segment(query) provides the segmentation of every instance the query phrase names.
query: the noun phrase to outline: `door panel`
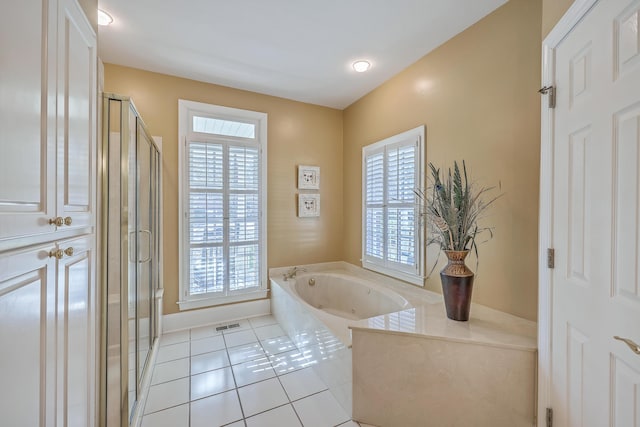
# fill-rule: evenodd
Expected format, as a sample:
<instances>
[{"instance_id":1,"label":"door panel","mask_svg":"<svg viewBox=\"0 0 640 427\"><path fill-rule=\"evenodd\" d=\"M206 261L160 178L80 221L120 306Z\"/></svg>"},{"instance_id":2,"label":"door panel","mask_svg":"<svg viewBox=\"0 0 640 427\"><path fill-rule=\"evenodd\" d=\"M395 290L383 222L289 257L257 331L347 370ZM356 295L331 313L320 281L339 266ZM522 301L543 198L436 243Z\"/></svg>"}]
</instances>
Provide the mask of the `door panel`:
<instances>
[{"instance_id":1,"label":"door panel","mask_svg":"<svg viewBox=\"0 0 640 427\"><path fill-rule=\"evenodd\" d=\"M0 340L2 347L0 354L0 375L2 382L0 389L0 410L3 425L14 426L41 426L54 424L55 392L55 365L50 363L56 359L49 356L55 354L55 261L47 256L49 247L39 247L33 250L5 254L0 256Z\"/></svg>"},{"instance_id":2,"label":"door panel","mask_svg":"<svg viewBox=\"0 0 640 427\"><path fill-rule=\"evenodd\" d=\"M59 22L58 109L59 113L58 130L58 210L59 216L72 218L71 228L92 225L94 213L91 208L95 194L95 163L96 137L95 133L96 87L96 55L95 36L86 18L72 0L60 0Z\"/></svg>"},{"instance_id":3,"label":"door panel","mask_svg":"<svg viewBox=\"0 0 640 427\"><path fill-rule=\"evenodd\" d=\"M640 202L640 183L638 176L640 169L640 104L637 104L615 115L614 122L614 149L616 153L615 164L615 183L616 191L614 197L614 245L615 255L613 259L613 274L612 294L620 297L629 299L629 303L636 304L640 301L639 297L638 274L636 267L640 259L640 254L635 239L628 239L629 235L638 236L640 232L638 221Z\"/></svg>"},{"instance_id":4,"label":"door panel","mask_svg":"<svg viewBox=\"0 0 640 427\"><path fill-rule=\"evenodd\" d=\"M58 330L59 354L59 391L62 392L60 402L64 421L62 425L82 427L94 425L94 419L95 361L95 289L93 277L94 255L92 251L94 237L87 236L59 243L59 247L68 253L58 262L58 312L59 326ZM71 247L73 252L69 255Z\"/></svg>"},{"instance_id":5,"label":"door panel","mask_svg":"<svg viewBox=\"0 0 640 427\"><path fill-rule=\"evenodd\" d=\"M637 427L638 423L637 414L640 407L640 371L621 360L613 354L611 360L612 384L612 390L614 398L614 402L611 425L617 427ZM635 424L629 424L629 420L635 420Z\"/></svg>"},{"instance_id":6,"label":"door panel","mask_svg":"<svg viewBox=\"0 0 640 427\"><path fill-rule=\"evenodd\" d=\"M56 1L22 0L19 7L11 7L11 13L0 13L0 105L0 142L2 149L0 160L0 218L0 239L53 231L55 227L47 222L55 213L55 198L47 197L55 191L55 103L50 101L55 99L55 55Z\"/></svg>"},{"instance_id":7,"label":"door panel","mask_svg":"<svg viewBox=\"0 0 640 427\"><path fill-rule=\"evenodd\" d=\"M568 414L569 421L568 425L574 426L582 426L584 409L583 405L585 398L584 394L585 358L585 353L588 349L589 338L576 328L568 324L567 331L567 357L566 374Z\"/></svg>"},{"instance_id":8,"label":"door panel","mask_svg":"<svg viewBox=\"0 0 640 427\"><path fill-rule=\"evenodd\" d=\"M614 24L614 62L615 68L614 75L617 79L621 75L634 71L640 64L640 40L638 37L638 26L640 22L640 2L634 2L616 18Z\"/></svg>"},{"instance_id":9,"label":"door panel","mask_svg":"<svg viewBox=\"0 0 640 427\"><path fill-rule=\"evenodd\" d=\"M587 127L577 131L569 136L568 147L569 152L568 179L568 202L567 229L569 230L567 259L569 263L567 269L568 277L572 282L588 286L589 282L589 274L588 249L590 245L590 227L586 226L590 223L590 211L589 206L591 202L589 198L590 193L586 162L592 148L590 141L591 128Z\"/></svg>"},{"instance_id":10,"label":"door panel","mask_svg":"<svg viewBox=\"0 0 640 427\"><path fill-rule=\"evenodd\" d=\"M639 44L637 21L640 0L603 0L598 2L557 46L555 78L557 86L554 133L553 238L557 259L552 278L552 382L551 395L555 424L570 427L639 426L640 400L637 387L640 358L612 336L622 336L640 343L640 317L638 265L640 261L640 88L640 62L636 61Z\"/></svg>"}]
</instances>

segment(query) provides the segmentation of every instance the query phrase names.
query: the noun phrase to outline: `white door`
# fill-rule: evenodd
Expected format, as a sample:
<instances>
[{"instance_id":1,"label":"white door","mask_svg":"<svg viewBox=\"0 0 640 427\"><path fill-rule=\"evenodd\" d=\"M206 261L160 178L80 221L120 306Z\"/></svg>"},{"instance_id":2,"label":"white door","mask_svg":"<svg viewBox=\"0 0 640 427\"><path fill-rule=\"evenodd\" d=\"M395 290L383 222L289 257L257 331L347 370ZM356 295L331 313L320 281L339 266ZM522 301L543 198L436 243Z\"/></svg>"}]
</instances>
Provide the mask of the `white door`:
<instances>
[{"instance_id":1,"label":"white door","mask_svg":"<svg viewBox=\"0 0 640 427\"><path fill-rule=\"evenodd\" d=\"M56 1L23 0L4 5L0 17L0 184L0 239L53 232L57 227L47 221L55 217L55 198L49 197L55 190L56 169L55 136L55 89L56 28L57 6Z\"/></svg>"},{"instance_id":2,"label":"white door","mask_svg":"<svg viewBox=\"0 0 640 427\"><path fill-rule=\"evenodd\" d=\"M93 226L95 213L93 211L97 173L95 169L96 147L96 93L97 81L96 37L86 17L75 0L59 0L58 25L58 121L57 133L58 137L57 152L58 165L57 196L57 216L72 219L70 227Z\"/></svg>"},{"instance_id":3,"label":"white door","mask_svg":"<svg viewBox=\"0 0 640 427\"><path fill-rule=\"evenodd\" d=\"M90 427L95 425L95 398L97 365L96 360L96 303L94 239L92 235L88 235L59 242L57 248L65 254L57 262L57 315L58 319L57 332L58 354L57 353L58 403L58 426L73 427Z\"/></svg>"},{"instance_id":4,"label":"white door","mask_svg":"<svg viewBox=\"0 0 640 427\"><path fill-rule=\"evenodd\" d=\"M640 343L640 155L640 40L639 36L640 0L600 0L555 48L557 100L554 117L553 162L553 210L552 227L556 258L551 281L552 302L551 321L551 402L556 426L640 426L640 356L613 336L624 337Z\"/></svg>"},{"instance_id":5,"label":"white door","mask_svg":"<svg viewBox=\"0 0 640 427\"><path fill-rule=\"evenodd\" d=\"M52 246L45 245L31 248L27 250L17 250L0 256L0 375L2 379L0 389L0 424L8 426L54 426L56 402L55 361L56 346L55 327L56 310L55 273L56 259L48 256Z\"/></svg>"}]
</instances>

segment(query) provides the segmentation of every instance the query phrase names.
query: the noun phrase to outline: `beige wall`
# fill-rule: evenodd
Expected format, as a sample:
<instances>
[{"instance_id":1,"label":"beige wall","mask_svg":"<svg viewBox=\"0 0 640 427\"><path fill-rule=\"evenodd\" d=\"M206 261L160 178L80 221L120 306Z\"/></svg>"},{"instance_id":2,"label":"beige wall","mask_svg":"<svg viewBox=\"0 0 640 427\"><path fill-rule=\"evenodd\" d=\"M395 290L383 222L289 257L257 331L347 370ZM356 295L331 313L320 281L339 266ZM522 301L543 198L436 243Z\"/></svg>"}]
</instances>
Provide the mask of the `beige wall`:
<instances>
[{"instance_id":1,"label":"beige wall","mask_svg":"<svg viewBox=\"0 0 640 427\"><path fill-rule=\"evenodd\" d=\"M179 78L109 64L105 64L105 91L131 96L152 135L163 137L164 230L164 280L165 288L164 313L177 312L178 286L178 156L177 148L178 126L178 98L268 113L268 267L341 260L343 227L342 184L342 111ZM298 164L321 166L321 217L301 219L296 217L296 168Z\"/></svg>"},{"instance_id":2,"label":"beige wall","mask_svg":"<svg viewBox=\"0 0 640 427\"><path fill-rule=\"evenodd\" d=\"M472 176L485 185L501 184L504 195L496 204L483 225L495 225L495 238L480 246L480 266L474 289L473 301L529 319L537 318L537 253L540 117L540 33L542 0L512 0L493 13L418 61L345 110L344 119L344 200L345 260L358 265L361 254L361 150L363 146L422 124L426 125L427 160L439 166L448 166L455 160L465 160ZM439 267L428 281L428 289L440 291ZM468 263L475 270L475 260Z\"/></svg>"},{"instance_id":3,"label":"beige wall","mask_svg":"<svg viewBox=\"0 0 640 427\"><path fill-rule=\"evenodd\" d=\"M269 113L268 158L268 233L269 267L337 260L341 259L359 265L361 245L361 147L421 124L427 125L427 160L446 167L455 160L465 159L473 177L486 185L501 184L504 195L496 204L485 224L495 226L495 238L480 247L480 266L474 292L474 301L530 319L537 319L537 252L540 110L540 34L551 28L569 6L570 0L510 0L507 4L418 61L342 112L336 110L109 64L105 64L105 90L131 96L153 134L164 137L164 167L165 313L177 312L178 287L177 240L177 99L185 99ZM297 219L296 214L296 164L320 165L322 169L322 216L318 219ZM439 292L438 267L426 286ZM468 263L475 268L475 259Z\"/></svg>"},{"instance_id":4,"label":"beige wall","mask_svg":"<svg viewBox=\"0 0 640 427\"><path fill-rule=\"evenodd\" d=\"M544 39L568 9L573 3L573 0L542 0L542 29L541 31L542 39Z\"/></svg>"}]
</instances>

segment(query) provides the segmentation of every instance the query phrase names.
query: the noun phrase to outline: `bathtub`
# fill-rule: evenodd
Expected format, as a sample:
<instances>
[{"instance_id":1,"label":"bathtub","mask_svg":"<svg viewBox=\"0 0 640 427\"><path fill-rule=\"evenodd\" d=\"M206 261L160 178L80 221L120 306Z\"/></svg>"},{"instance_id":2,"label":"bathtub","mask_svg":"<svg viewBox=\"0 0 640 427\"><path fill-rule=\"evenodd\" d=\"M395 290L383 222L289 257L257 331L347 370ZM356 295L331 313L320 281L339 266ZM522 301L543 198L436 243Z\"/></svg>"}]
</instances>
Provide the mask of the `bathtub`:
<instances>
[{"instance_id":1,"label":"bathtub","mask_svg":"<svg viewBox=\"0 0 640 427\"><path fill-rule=\"evenodd\" d=\"M315 308L348 320L359 320L402 310L408 306L408 302L399 295L391 291L378 288L371 282L346 273L332 272L304 273L295 278L293 289L298 296L307 304Z\"/></svg>"},{"instance_id":2,"label":"bathtub","mask_svg":"<svg viewBox=\"0 0 640 427\"><path fill-rule=\"evenodd\" d=\"M272 312L291 338L300 346L323 343L323 337L330 333L336 337L347 347L351 347L351 333L349 326L362 324L362 320L410 308L409 302L391 289L385 288L384 284L359 276L352 270L344 269L343 263L329 263L304 266L308 271L300 273L294 278L284 280L284 274L288 269L272 269L270 276L272 299Z\"/></svg>"}]
</instances>

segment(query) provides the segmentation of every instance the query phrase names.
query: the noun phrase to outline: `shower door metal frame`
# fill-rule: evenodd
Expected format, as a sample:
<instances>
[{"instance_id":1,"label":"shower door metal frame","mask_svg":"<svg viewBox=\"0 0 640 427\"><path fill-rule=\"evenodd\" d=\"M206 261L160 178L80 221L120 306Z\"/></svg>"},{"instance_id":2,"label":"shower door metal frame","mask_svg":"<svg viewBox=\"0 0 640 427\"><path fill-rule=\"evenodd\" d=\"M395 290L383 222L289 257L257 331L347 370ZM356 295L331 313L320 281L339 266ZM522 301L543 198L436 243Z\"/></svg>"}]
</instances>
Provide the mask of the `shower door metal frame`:
<instances>
[{"instance_id":1,"label":"shower door metal frame","mask_svg":"<svg viewBox=\"0 0 640 427\"><path fill-rule=\"evenodd\" d=\"M156 304L156 294L161 292L160 262L162 257L160 209L161 197L161 159L158 147L129 97L108 93L103 93L103 127L101 157L102 192L101 203L101 248L102 324L102 373L101 424L110 427L128 426L138 410L141 385L149 374L151 354L157 346L159 314ZM151 153L149 169L150 176L149 217L155 227L150 240L149 258L155 260L150 269L150 344L142 372L138 372L139 365L137 343L135 360L136 400L130 411L129 398L129 290L131 241L130 218L131 209L135 210L134 252L136 269L136 297L138 293L140 252L138 241L138 201L139 182L136 181L136 206L129 205L129 187L131 179L138 179L138 131L143 132L150 145ZM115 142L111 137L111 101L119 102L119 138ZM137 337L139 326L137 300L135 300L135 328ZM135 176L129 176L131 161L135 162ZM132 126L136 140L130 141ZM134 158L129 156L134 143ZM112 346L115 340L118 344L116 349ZM130 111L136 119L130 120ZM119 165L112 165L115 160Z\"/></svg>"}]
</instances>

